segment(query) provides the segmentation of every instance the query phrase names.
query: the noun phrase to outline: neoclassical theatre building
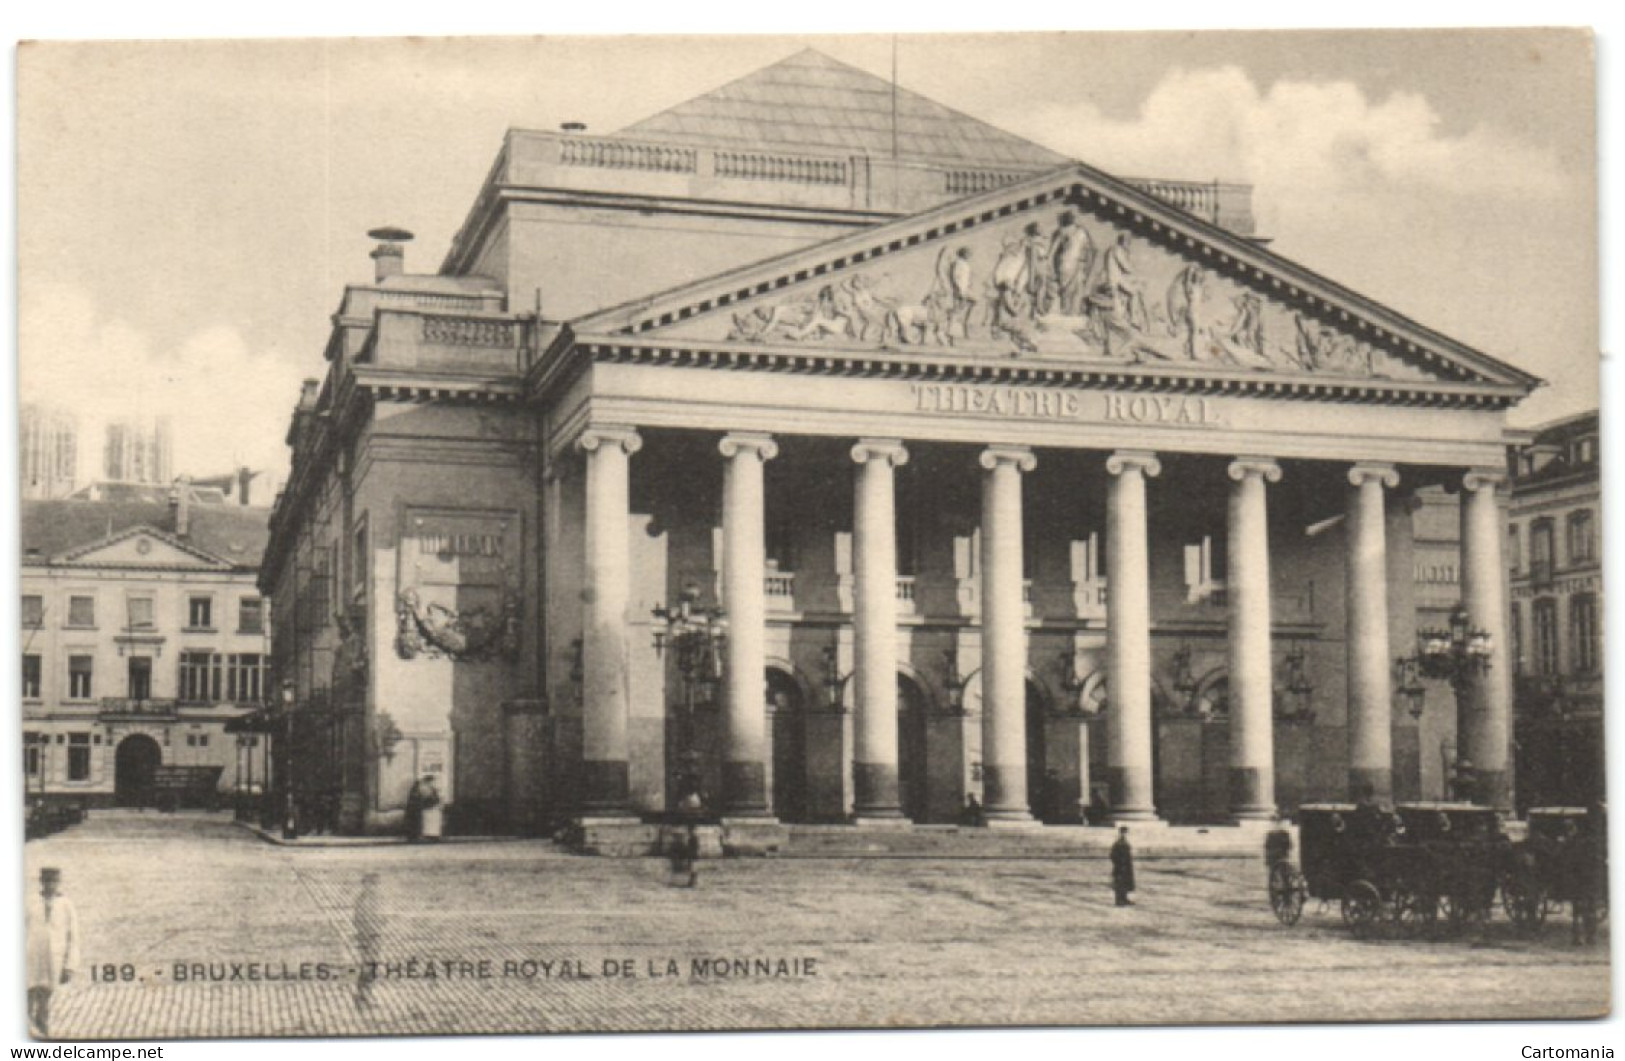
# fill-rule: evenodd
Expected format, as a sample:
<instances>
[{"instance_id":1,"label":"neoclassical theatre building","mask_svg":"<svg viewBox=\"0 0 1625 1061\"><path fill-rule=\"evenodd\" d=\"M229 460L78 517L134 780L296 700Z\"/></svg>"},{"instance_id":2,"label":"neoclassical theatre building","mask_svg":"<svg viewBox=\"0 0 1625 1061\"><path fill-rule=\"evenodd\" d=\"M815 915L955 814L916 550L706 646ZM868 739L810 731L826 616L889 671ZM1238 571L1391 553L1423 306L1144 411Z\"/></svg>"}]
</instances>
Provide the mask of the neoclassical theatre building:
<instances>
[{"instance_id":1,"label":"neoclassical theatre building","mask_svg":"<svg viewBox=\"0 0 1625 1061\"><path fill-rule=\"evenodd\" d=\"M571 820L631 834L697 789L707 811L735 823L958 821L974 795L988 824L1248 820L1365 788L1395 799L1443 796L1453 761L1471 759L1481 799L1510 802L1506 533L1507 411L1539 381L1271 252L1255 231L1248 187L1112 176L906 92L810 50L613 134L511 130L437 274L404 271L404 231L379 231L374 282L347 286L333 322L325 379L308 382L289 428L293 473L275 509L261 580L278 613L273 665L287 692L286 780L295 797L336 796L343 830L397 829L413 778L437 774L453 830L534 832ZM1417 651L1411 494L1438 486L1461 495L1461 600L1492 656L1459 698L1403 696L1395 663Z\"/></svg>"}]
</instances>

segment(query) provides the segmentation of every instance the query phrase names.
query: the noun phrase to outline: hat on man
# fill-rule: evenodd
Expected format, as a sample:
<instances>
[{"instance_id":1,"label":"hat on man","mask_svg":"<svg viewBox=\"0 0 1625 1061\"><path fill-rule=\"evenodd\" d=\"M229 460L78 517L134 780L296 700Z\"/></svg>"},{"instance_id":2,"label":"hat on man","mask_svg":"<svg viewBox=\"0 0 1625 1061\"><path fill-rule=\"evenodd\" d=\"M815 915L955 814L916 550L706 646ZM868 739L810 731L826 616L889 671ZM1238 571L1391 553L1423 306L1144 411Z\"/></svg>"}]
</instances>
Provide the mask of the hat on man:
<instances>
[{"instance_id":1,"label":"hat on man","mask_svg":"<svg viewBox=\"0 0 1625 1061\"><path fill-rule=\"evenodd\" d=\"M45 867L40 870L40 880L42 883L51 882L60 882L62 874L59 868L55 867Z\"/></svg>"}]
</instances>

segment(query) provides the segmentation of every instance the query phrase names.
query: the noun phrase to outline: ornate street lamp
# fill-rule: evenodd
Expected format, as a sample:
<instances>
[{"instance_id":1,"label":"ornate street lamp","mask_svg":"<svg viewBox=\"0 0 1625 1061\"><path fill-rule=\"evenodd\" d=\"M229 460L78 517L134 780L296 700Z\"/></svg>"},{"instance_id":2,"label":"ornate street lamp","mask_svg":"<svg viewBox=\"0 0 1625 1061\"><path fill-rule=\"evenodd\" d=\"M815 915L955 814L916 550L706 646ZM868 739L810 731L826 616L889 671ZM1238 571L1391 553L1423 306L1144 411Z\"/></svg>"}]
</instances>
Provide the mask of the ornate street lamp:
<instances>
[{"instance_id":1,"label":"ornate street lamp","mask_svg":"<svg viewBox=\"0 0 1625 1061\"><path fill-rule=\"evenodd\" d=\"M838 648L832 645L824 648L822 653L823 681L828 709L833 712L840 712L844 706L844 689L855 673L840 674L838 660Z\"/></svg>"},{"instance_id":2,"label":"ornate street lamp","mask_svg":"<svg viewBox=\"0 0 1625 1061\"><path fill-rule=\"evenodd\" d=\"M1409 713L1413 719L1420 720L1425 708L1426 687L1422 681L1419 659L1413 657L1396 660L1397 678L1396 683L1398 692L1406 699Z\"/></svg>"},{"instance_id":3,"label":"ornate street lamp","mask_svg":"<svg viewBox=\"0 0 1625 1061\"><path fill-rule=\"evenodd\" d=\"M675 606L656 605L651 614L662 624L654 632L654 648L661 659L670 650L681 680L682 696L678 740L679 756L677 796L679 803L700 793L700 753L697 747L696 710L703 704L712 703L723 672L727 638L727 621L722 608L700 606L698 585L691 583L684 587Z\"/></svg>"},{"instance_id":4,"label":"ornate street lamp","mask_svg":"<svg viewBox=\"0 0 1625 1061\"><path fill-rule=\"evenodd\" d=\"M1287 670L1285 689L1292 705L1282 714L1285 719L1293 721L1313 721L1314 716L1311 701L1314 685L1308 674L1307 667L1308 658L1306 649L1301 641L1294 641L1284 660Z\"/></svg>"},{"instance_id":5,"label":"ornate street lamp","mask_svg":"<svg viewBox=\"0 0 1625 1061\"><path fill-rule=\"evenodd\" d=\"M1403 683L1410 667L1422 678L1448 681L1454 694L1458 721L1463 716L1473 680L1490 668L1493 650L1492 637L1487 631L1471 627L1469 615L1465 606L1459 603L1451 612L1448 628L1417 631L1417 655L1397 660ZM1419 700L1413 700L1412 714L1420 718ZM1465 765L1465 757L1458 751L1457 768ZM1466 772L1458 769L1458 773L1464 776Z\"/></svg>"}]
</instances>

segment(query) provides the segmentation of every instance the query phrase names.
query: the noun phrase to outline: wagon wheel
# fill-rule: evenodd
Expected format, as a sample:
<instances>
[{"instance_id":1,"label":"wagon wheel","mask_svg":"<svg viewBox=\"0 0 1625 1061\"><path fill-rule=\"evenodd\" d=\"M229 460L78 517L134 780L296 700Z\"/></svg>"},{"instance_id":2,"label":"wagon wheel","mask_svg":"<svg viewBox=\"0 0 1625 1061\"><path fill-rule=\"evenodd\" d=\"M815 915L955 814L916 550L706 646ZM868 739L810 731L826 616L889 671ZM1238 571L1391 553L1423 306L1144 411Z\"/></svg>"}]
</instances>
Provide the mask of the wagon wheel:
<instances>
[{"instance_id":1,"label":"wagon wheel","mask_svg":"<svg viewBox=\"0 0 1625 1061\"><path fill-rule=\"evenodd\" d=\"M1394 902L1396 920L1406 935L1432 935L1436 929L1439 915L1439 898L1425 890L1404 886L1396 894Z\"/></svg>"},{"instance_id":2,"label":"wagon wheel","mask_svg":"<svg viewBox=\"0 0 1625 1061\"><path fill-rule=\"evenodd\" d=\"M1522 931L1532 932L1538 929L1546 919L1548 906L1544 890L1538 879L1528 872L1512 871L1505 875L1501 883L1501 894L1503 909L1515 926Z\"/></svg>"},{"instance_id":3,"label":"wagon wheel","mask_svg":"<svg viewBox=\"0 0 1625 1061\"><path fill-rule=\"evenodd\" d=\"M1272 910L1279 921L1284 925L1290 926L1296 924L1300 917L1306 898L1306 887L1304 879L1291 862L1277 862L1271 867L1268 885L1269 897Z\"/></svg>"},{"instance_id":4,"label":"wagon wheel","mask_svg":"<svg viewBox=\"0 0 1625 1061\"><path fill-rule=\"evenodd\" d=\"M1350 885L1342 899L1342 915L1345 922L1357 936L1363 938L1371 933L1382 910L1382 898L1376 886L1366 880L1357 880Z\"/></svg>"},{"instance_id":5,"label":"wagon wheel","mask_svg":"<svg viewBox=\"0 0 1625 1061\"><path fill-rule=\"evenodd\" d=\"M1489 917L1489 904L1470 890L1459 889L1449 894L1448 915L1452 931L1458 934L1482 930Z\"/></svg>"}]
</instances>

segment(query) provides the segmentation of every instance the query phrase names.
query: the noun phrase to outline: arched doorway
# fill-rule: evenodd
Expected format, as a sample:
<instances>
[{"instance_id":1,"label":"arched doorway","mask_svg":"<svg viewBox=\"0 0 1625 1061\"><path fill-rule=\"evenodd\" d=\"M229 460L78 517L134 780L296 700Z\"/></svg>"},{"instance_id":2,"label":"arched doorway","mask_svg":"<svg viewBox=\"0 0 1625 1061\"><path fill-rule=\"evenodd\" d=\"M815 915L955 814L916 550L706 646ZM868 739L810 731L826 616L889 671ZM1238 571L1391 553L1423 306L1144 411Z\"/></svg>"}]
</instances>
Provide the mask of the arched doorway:
<instances>
[{"instance_id":1,"label":"arched doorway","mask_svg":"<svg viewBox=\"0 0 1625 1061\"><path fill-rule=\"evenodd\" d=\"M772 800L775 815L783 822L807 822L806 759L805 730L801 689L793 676L783 669L770 667L766 669L767 699L772 750Z\"/></svg>"},{"instance_id":2,"label":"arched doorway","mask_svg":"<svg viewBox=\"0 0 1625 1061\"><path fill-rule=\"evenodd\" d=\"M1055 787L1049 777L1046 741L1046 730L1049 711L1047 699L1035 683L1029 680L1025 683L1026 745L1027 784L1029 808L1034 817L1042 821L1051 821L1055 795L1051 790Z\"/></svg>"},{"instance_id":3,"label":"arched doorway","mask_svg":"<svg viewBox=\"0 0 1625 1061\"><path fill-rule=\"evenodd\" d=\"M929 815L926 742L927 702L925 694L919 683L907 674L898 673L897 684L898 763L899 801L903 815L916 822L926 821Z\"/></svg>"},{"instance_id":4,"label":"arched doorway","mask_svg":"<svg viewBox=\"0 0 1625 1061\"><path fill-rule=\"evenodd\" d=\"M120 806L144 806L153 803L155 773L162 760L162 754L157 742L147 735L137 734L126 737L118 746L115 755L115 803Z\"/></svg>"}]
</instances>

